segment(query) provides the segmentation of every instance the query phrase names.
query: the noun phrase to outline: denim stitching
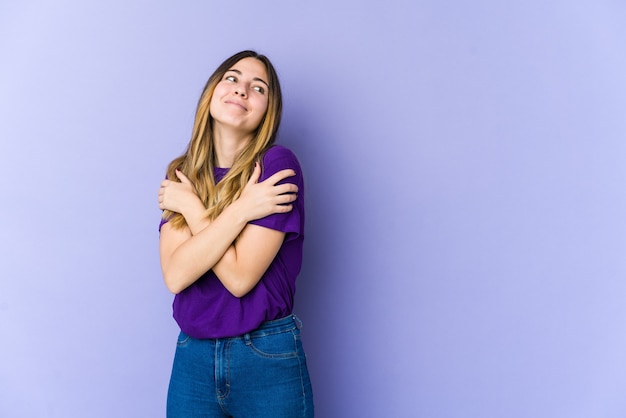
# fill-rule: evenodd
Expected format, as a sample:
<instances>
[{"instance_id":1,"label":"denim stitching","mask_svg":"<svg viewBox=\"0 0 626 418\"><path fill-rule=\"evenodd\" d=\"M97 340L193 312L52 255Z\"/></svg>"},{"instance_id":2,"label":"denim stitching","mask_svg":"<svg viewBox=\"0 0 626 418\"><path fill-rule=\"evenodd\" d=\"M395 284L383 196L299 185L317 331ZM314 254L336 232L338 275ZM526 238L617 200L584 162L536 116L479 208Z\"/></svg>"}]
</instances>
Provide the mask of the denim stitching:
<instances>
[{"instance_id":1,"label":"denim stitching","mask_svg":"<svg viewBox=\"0 0 626 418\"><path fill-rule=\"evenodd\" d=\"M302 393L302 401L303 405L302 409L303 413L303 417L307 417L307 407L306 396L306 392L303 373L302 362L299 355L298 356L299 370L300 374L300 378ZM295 341L296 345L296 349L297 347L297 340ZM294 340L296 338L295 334L294 336Z\"/></svg>"},{"instance_id":2,"label":"denim stitching","mask_svg":"<svg viewBox=\"0 0 626 418\"><path fill-rule=\"evenodd\" d=\"M294 358L298 357L297 345L294 347L296 351L284 353L267 353L261 350L255 346L253 338L248 339L245 344L255 353L260 356L264 358L273 359L287 359ZM271 336L284 333L290 331L284 331L280 333L273 333L264 336ZM296 337L294 332L292 329L290 332L294 338L294 342L296 341Z\"/></svg>"},{"instance_id":3,"label":"denim stitching","mask_svg":"<svg viewBox=\"0 0 626 418\"><path fill-rule=\"evenodd\" d=\"M183 340L177 339L177 345L178 347L182 347L187 346L191 339L191 337L186 335L185 334L185 338Z\"/></svg>"}]
</instances>

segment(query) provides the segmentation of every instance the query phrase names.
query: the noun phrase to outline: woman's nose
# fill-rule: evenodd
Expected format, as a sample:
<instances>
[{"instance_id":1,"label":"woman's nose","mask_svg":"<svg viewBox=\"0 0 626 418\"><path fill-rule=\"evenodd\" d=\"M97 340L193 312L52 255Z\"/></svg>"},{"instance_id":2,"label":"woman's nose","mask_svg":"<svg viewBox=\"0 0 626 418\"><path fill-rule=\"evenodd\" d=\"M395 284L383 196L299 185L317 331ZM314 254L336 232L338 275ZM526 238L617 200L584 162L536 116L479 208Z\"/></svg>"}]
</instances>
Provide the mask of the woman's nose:
<instances>
[{"instance_id":1,"label":"woman's nose","mask_svg":"<svg viewBox=\"0 0 626 418\"><path fill-rule=\"evenodd\" d=\"M244 88L242 87L237 87L236 91L235 89L235 94L240 96L242 97L246 97L246 93Z\"/></svg>"}]
</instances>

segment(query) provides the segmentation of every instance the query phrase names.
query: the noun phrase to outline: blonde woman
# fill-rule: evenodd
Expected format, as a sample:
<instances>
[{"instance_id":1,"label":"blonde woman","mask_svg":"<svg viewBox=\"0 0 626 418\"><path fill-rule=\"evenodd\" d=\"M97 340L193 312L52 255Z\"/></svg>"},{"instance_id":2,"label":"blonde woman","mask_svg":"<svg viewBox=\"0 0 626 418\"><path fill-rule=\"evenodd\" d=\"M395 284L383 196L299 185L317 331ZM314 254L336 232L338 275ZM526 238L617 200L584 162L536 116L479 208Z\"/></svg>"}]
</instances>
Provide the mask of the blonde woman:
<instances>
[{"instance_id":1,"label":"blonde woman","mask_svg":"<svg viewBox=\"0 0 626 418\"><path fill-rule=\"evenodd\" d=\"M191 140L185 153L171 162L159 192L159 207L164 210L160 228L160 260L166 287L175 294L173 306L174 316L181 329L178 340L168 394L167 413L168 418L185 417L313 417L312 391L300 337L300 321L293 313L295 281L301 267L304 222L303 177L297 158L286 148L274 144L281 117L282 99L278 77L269 59L252 51L243 51L225 60L209 79L199 100Z\"/></svg>"}]
</instances>

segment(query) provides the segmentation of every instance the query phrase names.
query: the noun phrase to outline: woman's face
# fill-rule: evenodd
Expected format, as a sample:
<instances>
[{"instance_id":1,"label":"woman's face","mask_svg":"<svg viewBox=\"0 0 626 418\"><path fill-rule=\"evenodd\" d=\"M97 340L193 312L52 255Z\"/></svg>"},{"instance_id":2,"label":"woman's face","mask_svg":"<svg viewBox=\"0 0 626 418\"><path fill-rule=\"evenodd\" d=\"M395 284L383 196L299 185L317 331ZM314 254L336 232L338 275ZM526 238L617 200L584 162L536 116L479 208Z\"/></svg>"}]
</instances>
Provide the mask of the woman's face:
<instances>
[{"instance_id":1,"label":"woman's face","mask_svg":"<svg viewBox=\"0 0 626 418\"><path fill-rule=\"evenodd\" d=\"M214 125L221 125L220 127L238 131L245 135L253 133L258 127L266 113L268 106L269 89L267 72L263 63L255 58L244 58L239 61L227 71L215 88L210 104L210 113L214 120Z\"/></svg>"}]
</instances>

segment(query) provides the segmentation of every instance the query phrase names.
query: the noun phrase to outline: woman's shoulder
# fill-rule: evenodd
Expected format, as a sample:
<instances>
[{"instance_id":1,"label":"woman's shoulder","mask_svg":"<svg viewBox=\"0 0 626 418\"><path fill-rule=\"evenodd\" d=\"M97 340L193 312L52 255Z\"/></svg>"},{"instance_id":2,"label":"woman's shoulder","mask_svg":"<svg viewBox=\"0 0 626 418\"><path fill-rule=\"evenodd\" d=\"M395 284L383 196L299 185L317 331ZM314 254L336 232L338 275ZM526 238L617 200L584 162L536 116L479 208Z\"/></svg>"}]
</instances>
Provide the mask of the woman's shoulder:
<instances>
[{"instance_id":1,"label":"woman's shoulder","mask_svg":"<svg viewBox=\"0 0 626 418\"><path fill-rule=\"evenodd\" d=\"M263 157L262 166L262 171L261 180L262 180L279 171L285 169L293 169L296 174L296 178L302 178L302 169L296 155L288 148L281 145L274 145L266 151Z\"/></svg>"},{"instance_id":2,"label":"woman's shoulder","mask_svg":"<svg viewBox=\"0 0 626 418\"><path fill-rule=\"evenodd\" d=\"M300 165L298 159L293 151L286 147L281 145L274 145L266 151L263 158L263 164L266 166L275 165L279 165L284 166L283 168L294 168L300 169Z\"/></svg>"},{"instance_id":3,"label":"woman's shoulder","mask_svg":"<svg viewBox=\"0 0 626 418\"><path fill-rule=\"evenodd\" d=\"M296 155L288 148L282 145L275 144L267 150L264 156L265 161L266 160L278 159L285 158L289 158L297 161Z\"/></svg>"}]
</instances>

